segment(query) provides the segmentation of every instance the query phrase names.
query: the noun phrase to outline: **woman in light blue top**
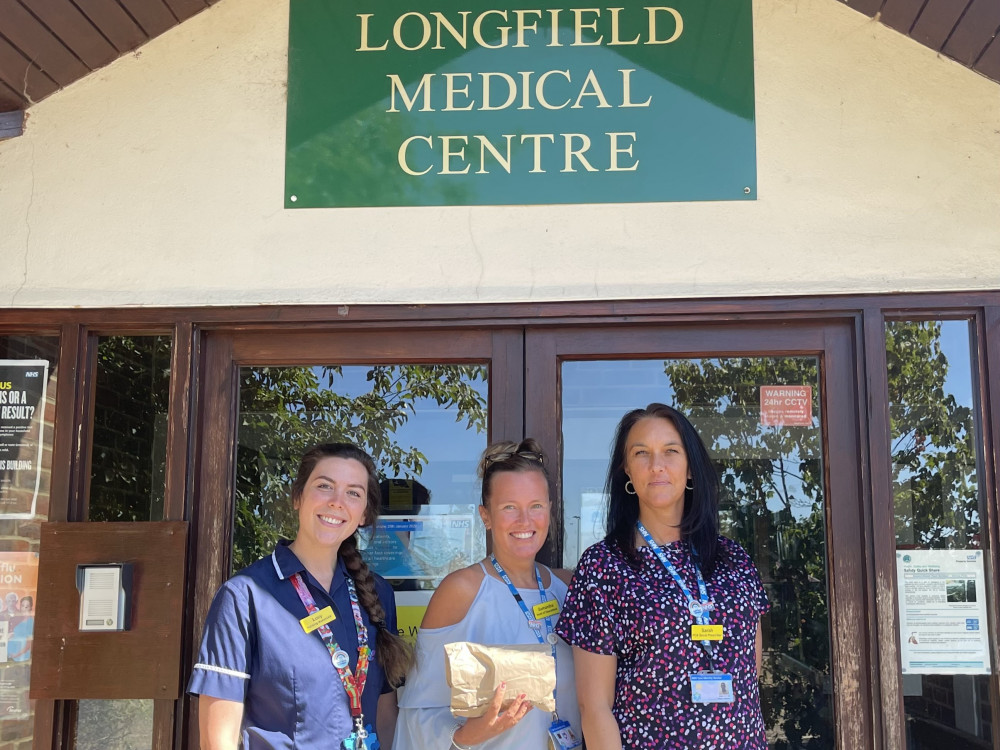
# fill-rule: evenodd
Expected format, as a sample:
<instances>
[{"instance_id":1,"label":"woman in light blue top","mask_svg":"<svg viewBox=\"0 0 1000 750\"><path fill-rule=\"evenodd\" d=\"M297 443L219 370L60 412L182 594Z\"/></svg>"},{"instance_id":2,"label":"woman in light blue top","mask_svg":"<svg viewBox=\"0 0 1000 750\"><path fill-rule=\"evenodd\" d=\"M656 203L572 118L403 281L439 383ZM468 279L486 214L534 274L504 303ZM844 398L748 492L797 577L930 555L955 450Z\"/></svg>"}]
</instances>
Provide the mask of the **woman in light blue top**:
<instances>
[{"instance_id":1,"label":"woman in light blue top","mask_svg":"<svg viewBox=\"0 0 1000 750\"><path fill-rule=\"evenodd\" d=\"M551 506L543 454L535 440L527 439L519 443L497 443L486 449L479 467L482 489L481 519L492 536L492 554L479 563L447 575L431 599L418 636L416 663L400 693L394 750L468 750L548 750L550 729L563 727L580 737L579 712L575 695L572 652L553 632L559 614L538 618L533 608L544 601L558 601L560 609L567 591L570 572L537 565L534 558L546 541L550 524ZM445 678L444 644L465 641L494 645L551 643L556 657L556 716L532 706L520 695L508 706L502 707L503 685L497 690L485 716L465 720L453 718L450 712L450 691Z\"/></svg>"}]
</instances>

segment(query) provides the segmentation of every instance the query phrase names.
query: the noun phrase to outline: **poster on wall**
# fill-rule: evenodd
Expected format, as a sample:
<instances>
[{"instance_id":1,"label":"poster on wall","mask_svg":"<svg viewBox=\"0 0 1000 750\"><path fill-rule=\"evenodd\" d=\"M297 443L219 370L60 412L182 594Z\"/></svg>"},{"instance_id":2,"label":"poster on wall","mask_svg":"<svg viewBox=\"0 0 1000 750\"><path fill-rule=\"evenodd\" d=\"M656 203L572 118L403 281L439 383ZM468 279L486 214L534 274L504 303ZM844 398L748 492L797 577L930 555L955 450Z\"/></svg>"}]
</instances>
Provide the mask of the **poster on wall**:
<instances>
[{"instance_id":1,"label":"poster on wall","mask_svg":"<svg viewBox=\"0 0 1000 750\"><path fill-rule=\"evenodd\" d=\"M41 476L43 415L48 375L48 362L44 360L0 360L0 519L31 519L35 514Z\"/></svg>"},{"instance_id":2,"label":"poster on wall","mask_svg":"<svg viewBox=\"0 0 1000 750\"><path fill-rule=\"evenodd\" d=\"M433 592L429 590L422 590L418 591L395 591L395 598L397 614L397 631L399 636L408 642L411 646L415 647L419 628Z\"/></svg>"},{"instance_id":3,"label":"poster on wall","mask_svg":"<svg viewBox=\"0 0 1000 750\"><path fill-rule=\"evenodd\" d=\"M979 550L898 550L896 554L900 623L900 638L903 674L990 674L990 663L986 601L986 583L983 552Z\"/></svg>"},{"instance_id":4,"label":"poster on wall","mask_svg":"<svg viewBox=\"0 0 1000 750\"><path fill-rule=\"evenodd\" d=\"M7 552L0 552L0 721L24 719L30 715L30 706L28 698L31 654L33 639L35 602L38 576L38 554L31 552Z\"/></svg>"},{"instance_id":5,"label":"poster on wall","mask_svg":"<svg viewBox=\"0 0 1000 750\"><path fill-rule=\"evenodd\" d=\"M384 578L440 580L453 571L475 563L474 517L471 513L463 514L409 515L383 516L378 521L376 530L370 543L361 545L361 552L368 565Z\"/></svg>"},{"instance_id":6,"label":"poster on wall","mask_svg":"<svg viewBox=\"0 0 1000 750\"><path fill-rule=\"evenodd\" d=\"M624 0L613 7L574 6L548 0L530 5L485 5L455 0L290 0L285 172L285 208L368 206L509 205L675 201L755 200L757 189L751 0L676 0L664 5Z\"/></svg>"}]
</instances>

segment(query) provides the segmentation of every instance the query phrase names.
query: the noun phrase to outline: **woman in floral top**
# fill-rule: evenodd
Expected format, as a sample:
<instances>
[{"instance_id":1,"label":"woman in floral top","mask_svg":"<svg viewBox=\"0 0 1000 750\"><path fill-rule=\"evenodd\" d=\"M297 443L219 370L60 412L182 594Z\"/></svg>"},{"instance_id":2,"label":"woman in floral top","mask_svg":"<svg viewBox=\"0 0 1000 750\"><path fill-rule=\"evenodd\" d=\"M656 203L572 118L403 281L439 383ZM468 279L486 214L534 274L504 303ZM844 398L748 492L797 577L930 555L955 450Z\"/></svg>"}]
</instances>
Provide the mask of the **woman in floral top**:
<instances>
[{"instance_id":1,"label":"woman in floral top","mask_svg":"<svg viewBox=\"0 0 1000 750\"><path fill-rule=\"evenodd\" d=\"M609 500L607 537L583 553L555 631L573 646L577 674L589 676L576 684L587 746L604 750L663 750L686 748L701 750L766 750L757 679L761 648L759 618L770 608L758 574L748 555L738 544L718 534L718 478L702 440L686 418L671 407L656 403L627 413L618 425L606 486Z\"/></svg>"}]
</instances>

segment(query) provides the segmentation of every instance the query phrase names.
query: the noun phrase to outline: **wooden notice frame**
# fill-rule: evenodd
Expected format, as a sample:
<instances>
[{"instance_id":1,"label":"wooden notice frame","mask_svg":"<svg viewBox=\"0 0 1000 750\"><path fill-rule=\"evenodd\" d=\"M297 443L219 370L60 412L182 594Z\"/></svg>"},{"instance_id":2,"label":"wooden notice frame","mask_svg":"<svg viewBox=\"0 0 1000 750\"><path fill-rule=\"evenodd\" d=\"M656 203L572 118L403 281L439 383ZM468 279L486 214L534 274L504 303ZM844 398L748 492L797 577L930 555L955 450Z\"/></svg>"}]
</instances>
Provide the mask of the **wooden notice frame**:
<instances>
[{"instance_id":1,"label":"wooden notice frame","mask_svg":"<svg viewBox=\"0 0 1000 750\"><path fill-rule=\"evenodd\" d=\"M41 524L39 568L30 693L31 699L178 699L181 693L181 654L184 607L188 522L171 522L85 523L50 522ZM134 566L130 629L119 632L82 632L78 629L80 597L76 587L77 564L130 563Z\"/></svg>"}]
</instances>

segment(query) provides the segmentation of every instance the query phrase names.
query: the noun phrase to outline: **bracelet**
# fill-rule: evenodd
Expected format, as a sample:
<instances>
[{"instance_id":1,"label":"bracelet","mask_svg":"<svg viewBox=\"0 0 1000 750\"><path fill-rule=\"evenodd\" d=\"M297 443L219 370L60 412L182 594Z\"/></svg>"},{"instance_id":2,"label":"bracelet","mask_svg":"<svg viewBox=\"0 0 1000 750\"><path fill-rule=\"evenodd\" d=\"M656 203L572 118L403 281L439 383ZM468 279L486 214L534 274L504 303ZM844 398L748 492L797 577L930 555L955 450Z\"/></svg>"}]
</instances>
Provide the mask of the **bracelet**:
<instances>
[{"instance_id":1,"label":"bracelet","mask_svg":"<svg viewBox=\"0 0 1000 750\"><path fill-rule=\"evenodd\" d=\"M455 735L459 729L461 729L464 725L460 723L456 723L451 731L450 737L451 743L451 747L457 750L473 750L472 747L459 744L455 739Z\"/></svg>"}]
</instances>

